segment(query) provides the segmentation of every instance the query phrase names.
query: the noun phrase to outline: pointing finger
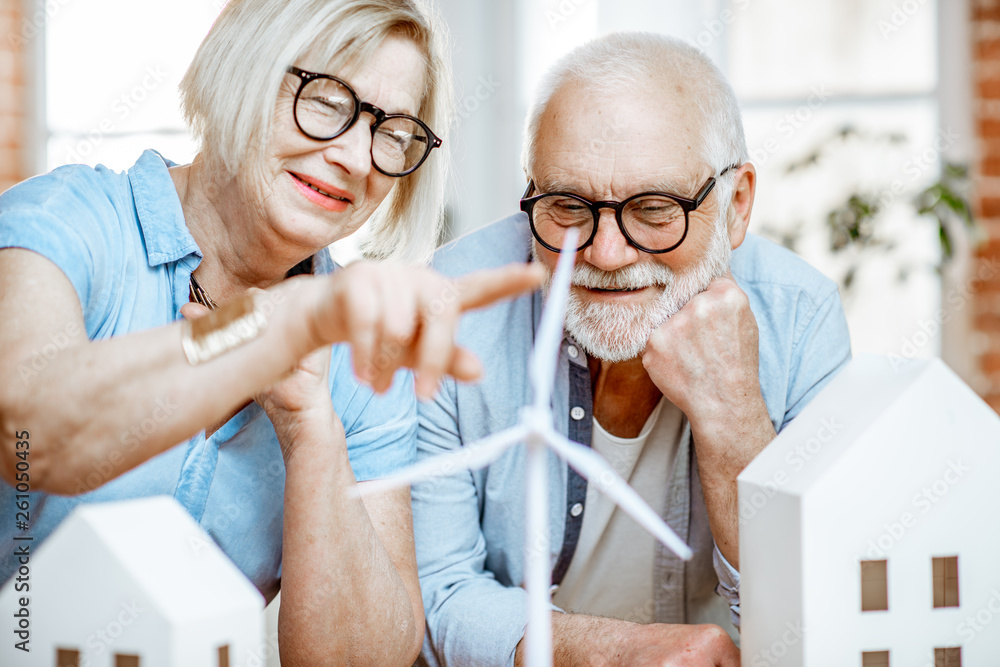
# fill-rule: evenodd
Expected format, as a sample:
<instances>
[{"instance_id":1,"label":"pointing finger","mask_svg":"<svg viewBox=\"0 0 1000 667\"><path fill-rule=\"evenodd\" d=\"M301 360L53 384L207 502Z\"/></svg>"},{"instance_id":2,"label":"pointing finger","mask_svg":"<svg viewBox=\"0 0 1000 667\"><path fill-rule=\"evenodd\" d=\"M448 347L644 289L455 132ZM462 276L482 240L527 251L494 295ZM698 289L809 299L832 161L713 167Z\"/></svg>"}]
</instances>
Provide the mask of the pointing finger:
<instances>
[{"instance_id":1,"label":"pointing finger","mask_svg":"<svg viewBox=\"0 0 1000 667\"><path fill-rule=\"evenodd\" d=\"M422 315L421 331L417 346L417 356L415 370L416 381L415 386L418 398L425 399L431 398L437 390L438 383L451 358L458 313L453 305L435 312L426 310Z\"/></svg>"},{"instance_id":2,"label":"pointing finger","mask_svg":"<svg viewBox=\"0 0 1000 667\"><path fill-rule=\"evenodd\" d=\"M462 311L484 307L496 301L538 288L544 281L546 274L544 267L536 262L528 264L513 264L494 269L478 271L463 277L457 283L459 294L459 304Z\"/></svg>"}]
</instances>

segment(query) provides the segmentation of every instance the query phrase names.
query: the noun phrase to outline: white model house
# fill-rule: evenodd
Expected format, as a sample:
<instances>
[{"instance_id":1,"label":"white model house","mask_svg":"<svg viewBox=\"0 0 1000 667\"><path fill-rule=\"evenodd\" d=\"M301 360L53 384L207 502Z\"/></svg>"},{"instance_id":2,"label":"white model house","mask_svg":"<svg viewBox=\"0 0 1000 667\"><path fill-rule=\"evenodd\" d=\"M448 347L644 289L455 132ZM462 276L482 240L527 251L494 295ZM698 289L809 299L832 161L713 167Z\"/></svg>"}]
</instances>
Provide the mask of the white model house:
<instances>
[{"instance_id":1,"label":"white model house","mask_svg":"<svg viewBox=\"0 0 1000 667\"><path fill-rule=\"evenodd\" d=\"M15 649L10 637L0 645L0 664L30 667L235 667L264 662L258 658L263 636L262 619L263 597L181 506L169 496L80 506L71 513L30 559L30 654ZM15 592L13 579L0 590L0 607L8 619L25 593Z\"/></svg>"},{"instance_id":2,"label":"white model house","mask_svg":"<svg viewBox=\"0 0 1000 667\"><path fill-rule=\"evenodd\" d=\"M801 667L941 667L997 665L1000 658L1000 418L939 360L907 361L868 354L853 360L739 476L742 667L789 665Z\"/></svg>"}]
</instances>

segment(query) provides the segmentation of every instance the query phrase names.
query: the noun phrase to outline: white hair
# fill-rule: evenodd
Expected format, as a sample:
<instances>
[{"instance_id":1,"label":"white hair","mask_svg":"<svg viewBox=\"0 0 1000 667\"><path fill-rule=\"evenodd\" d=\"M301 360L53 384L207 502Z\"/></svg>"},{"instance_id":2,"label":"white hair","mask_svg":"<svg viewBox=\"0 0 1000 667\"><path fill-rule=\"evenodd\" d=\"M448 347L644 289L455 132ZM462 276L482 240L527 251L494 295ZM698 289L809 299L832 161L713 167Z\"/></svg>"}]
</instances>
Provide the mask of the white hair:
<instances>
[{"instance_id":1,"label":"white hair","mask_svg":"<svg viewBox=\"0 0 1000 667\"><path fill-rule=\"evenodd\" d=\"M288 66L307 54L326 64L325 72L362 68L389 35L400 35L413 41L422 52L426 63L426 83L417 115L443 138L450 126L451 94L450 64L444 46L443 21L437 20L423 0L230 0L198 50L180 85L184 115L200 142L199 158L205 160L209 173L223 181L236 178L246 192L261 196L265 155L274 121L275 103ZM416 172L397 179L390 193L365 225L361 248L368 257L421 262L427 261L435 248L443 218L443 203L448 155L438 148Z\"/></svg>"},{"instance_id":2,"label":"white hair","mask_svg":"<svg viewBox=\"0 0 1000 667\"><path fill-rule=\"evenodd\" d=\"M585 43L562 57L543 75L526 120L522 153L522 166L527 176L531 177L542 117L550 101L562 86L571 83L584 83L598 95L616 95L624 100L642 95L642 91L653 85L684 81L688 99L697 104L703 121L699 129L702 157L717 173L734 164L742 164L749 159L739 105L734 92L721 72L701 50L677 38L646 32L620 32L608 34ZM715 193L721 203L731 200L734 181L731 173L717 180Z\"/></svg>"}]
</instances>

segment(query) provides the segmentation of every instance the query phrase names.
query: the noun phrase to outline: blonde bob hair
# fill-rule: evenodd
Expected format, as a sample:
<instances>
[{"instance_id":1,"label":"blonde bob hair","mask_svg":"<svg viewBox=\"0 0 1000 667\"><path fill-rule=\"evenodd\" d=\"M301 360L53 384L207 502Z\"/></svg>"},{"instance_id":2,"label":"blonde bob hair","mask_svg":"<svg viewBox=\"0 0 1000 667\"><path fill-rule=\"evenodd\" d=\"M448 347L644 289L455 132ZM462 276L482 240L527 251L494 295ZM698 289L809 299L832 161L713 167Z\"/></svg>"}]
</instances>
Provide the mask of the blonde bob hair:
<instances>
[{"instance_id":1,"label":"blonde bob hair","mask_svg":"<svg viewBox=\"0 0 1000 667\"><path fill-rule=\"evenodd\" d=\"M450 121L451 96L450 69L444 46L443 21L436 20L423 0L230 0L198 50L180 85L184 114L200 143L200 159L204 159L212 178L224 181L236 178L241 187L262 197L263 170L279 91L285 79L287 67L309 53L311 62L326 63L324 72L359 71L389 35L400 35L413 41L425 56L427 81L417 115L439 135L445 138ZM391 191L366 224L360 247L367 257L425 263L436 247L442 218L447 155L439 148L416 172L396 180Z\"/></svg>"}]
</instances>

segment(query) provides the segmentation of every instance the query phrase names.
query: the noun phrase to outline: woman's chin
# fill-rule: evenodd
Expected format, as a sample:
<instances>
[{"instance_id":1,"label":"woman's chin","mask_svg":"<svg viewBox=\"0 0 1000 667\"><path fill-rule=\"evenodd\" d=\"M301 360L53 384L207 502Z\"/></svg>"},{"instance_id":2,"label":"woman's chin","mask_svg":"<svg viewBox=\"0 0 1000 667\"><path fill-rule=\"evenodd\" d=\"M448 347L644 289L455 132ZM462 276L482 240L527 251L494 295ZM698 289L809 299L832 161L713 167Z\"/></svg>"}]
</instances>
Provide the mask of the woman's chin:
<instances>
[{"instance_id":1,"label":"woman's chin","mask_svg":"<svg viewBox=\"0 0 1000 667\"><path fill-rule=\"evenodd\" d=\"M272 226L280 237L291 244L298 246L307 246L318 250L351 235L361 226L355 223L354 216L345 213L341 214L299 210L289 213L290 207L278 212L278 216L272 218Z\"/></svg>"}]
</instances>

